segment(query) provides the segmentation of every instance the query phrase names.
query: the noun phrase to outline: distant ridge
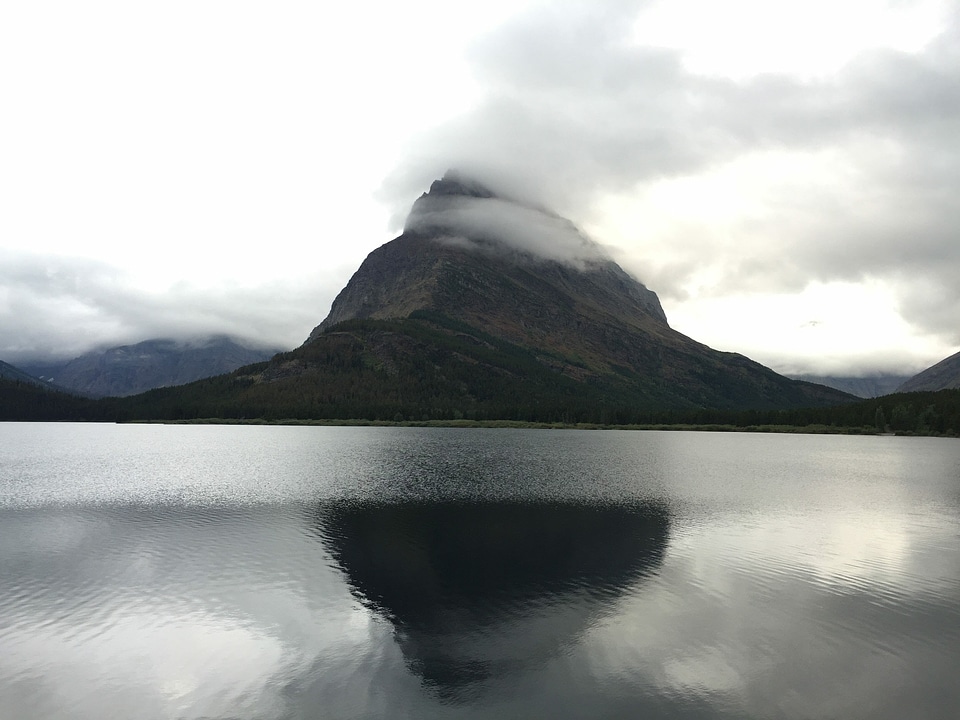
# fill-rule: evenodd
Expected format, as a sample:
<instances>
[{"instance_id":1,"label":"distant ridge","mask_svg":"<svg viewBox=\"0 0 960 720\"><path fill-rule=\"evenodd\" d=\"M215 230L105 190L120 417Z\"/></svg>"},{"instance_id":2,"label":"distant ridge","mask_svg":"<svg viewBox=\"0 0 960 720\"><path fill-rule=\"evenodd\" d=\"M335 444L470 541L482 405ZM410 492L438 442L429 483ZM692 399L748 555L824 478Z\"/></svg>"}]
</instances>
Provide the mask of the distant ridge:
<instances>
[{"instance_id":1,"label":"distant ridge","mask_svg":"<svg viewBox=\"0 0 960 720\"><path fill-rule=\"evenodd\" d=\"M819 384L834 388L861 398L873 398L894 393L907 380L909 376L893 375L880 375L861 377L802 375L789 375L792 379Z\"/></svg>"},{"instance_id":2,"label":"distant ridge","mask_svg":"<svg viewBox=\"0 0 960 720\"><path fill-rule=\"evenodd\" d=\"M272 348L254 347L227 336L212 336L189 341L157 339L90 352L66 362L27 364L27 371L62 388L91 397L134 395L154 388L185 384L199 379L232 371L242 366L268 359L280 350Z\"/></svg>"}]
</instances>

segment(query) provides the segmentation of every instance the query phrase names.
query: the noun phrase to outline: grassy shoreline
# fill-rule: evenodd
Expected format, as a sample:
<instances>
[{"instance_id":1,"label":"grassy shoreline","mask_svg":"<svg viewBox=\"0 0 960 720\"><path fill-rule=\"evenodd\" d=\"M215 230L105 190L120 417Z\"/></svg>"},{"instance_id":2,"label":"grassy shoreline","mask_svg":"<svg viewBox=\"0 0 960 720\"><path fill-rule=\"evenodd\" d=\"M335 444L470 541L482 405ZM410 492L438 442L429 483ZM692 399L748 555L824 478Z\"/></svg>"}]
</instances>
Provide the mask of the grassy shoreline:
<instances>
[{"instance_id":1,"label":"grassy shoreline","mask_svg":"<svg viewBox=\"0 0 960 720\"><path fill-rule=\"evenodd\" d=\"M364 427L403 427L484 428L613 430L650 431L724 432L778 433L785 434L893 435L912 435L916 433L885 433L871 427L846 427L815 424L802 426L762 424L741 426L730 424L634 424L620 425L589 423L555 423L502 420L451 420L401 421L350 419L236 419L201 418L185 420L150 421L136 421L150 424L223 425L333 426Z\"/></svg>"}]
</instances>

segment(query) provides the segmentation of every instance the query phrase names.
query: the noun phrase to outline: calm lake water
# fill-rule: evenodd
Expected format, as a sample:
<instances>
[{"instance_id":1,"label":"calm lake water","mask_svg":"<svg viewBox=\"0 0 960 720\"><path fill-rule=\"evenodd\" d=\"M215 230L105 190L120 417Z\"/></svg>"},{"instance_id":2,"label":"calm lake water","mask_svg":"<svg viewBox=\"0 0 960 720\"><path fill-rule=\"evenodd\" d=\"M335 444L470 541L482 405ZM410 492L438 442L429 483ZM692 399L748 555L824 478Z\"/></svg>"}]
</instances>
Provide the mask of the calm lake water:
<instances>
[{"instance_id":1,"label":"calm lake water","mask_svg":"<svg viewBox=\"0 0 960 720\"><path fill-rule=\"evenodd\" d=\"M459 429L0 424L0 718L660 718L956 718L960 712L960 441L919 438Z\"/></svg>"}]
</instances>

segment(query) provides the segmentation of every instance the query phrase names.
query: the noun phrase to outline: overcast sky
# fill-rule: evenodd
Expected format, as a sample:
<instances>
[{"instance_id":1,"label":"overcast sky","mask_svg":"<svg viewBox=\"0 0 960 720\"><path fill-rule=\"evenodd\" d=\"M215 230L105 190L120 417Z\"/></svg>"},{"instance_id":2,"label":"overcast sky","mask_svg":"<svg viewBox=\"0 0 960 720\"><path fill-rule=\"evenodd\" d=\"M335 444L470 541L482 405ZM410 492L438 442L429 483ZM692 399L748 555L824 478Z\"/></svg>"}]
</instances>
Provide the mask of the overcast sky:
<instances>
[{"instance_id":1,"label":"overcast sky","mask_svg":"<svg viewBox=\"0 0 960 720\"><path fill-rule=\"evenodd\" d=\"M367 253L396 235L412 202L451 165L547 205L573 221L659 296L673 327L718 349L741 352L780 371L843 374L917 371L960 349L960 18L957 2L892 0L553 2L412 0L404 3L88 2L0 4L0 359L15 363L46 354L73 355L97 345L221 331L288 348L302 343Z\"/></svg>"}]
</instances>

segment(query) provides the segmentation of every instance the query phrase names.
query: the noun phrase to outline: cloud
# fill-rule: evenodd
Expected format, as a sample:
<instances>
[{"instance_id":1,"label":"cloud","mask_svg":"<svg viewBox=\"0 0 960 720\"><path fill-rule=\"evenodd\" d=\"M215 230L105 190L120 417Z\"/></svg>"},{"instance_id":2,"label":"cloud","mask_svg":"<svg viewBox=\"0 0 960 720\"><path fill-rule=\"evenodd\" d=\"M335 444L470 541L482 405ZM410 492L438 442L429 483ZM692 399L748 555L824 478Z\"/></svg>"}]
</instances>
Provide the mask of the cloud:
<instances>
[{"instance_id":1,"label":"cloud","mask_svg":"<svg viewBox=\"0 0 960 720\"><path fill-rule=\"evenodd\" d=\"M578 2L534 7L475 44L470 55L474 75L485 94L475 109L425 133L413 142L407 158L383 186L383 197L400 204L451 165L497 187L564 211L585 207L596 192L629 187L638 180L697 168L704 159L705 147L673 143L676 123L688 123L697 115L680 79L684 76L678 52L630 46L624 42L637 3L592 5Z\"/></svg>"},{"instance_id":2,"label":"cloud","mask_svg":"<svg viewBox=\"0 0 960 720\"><path fill-rule=\"evenodd\" d=\"M545 211L496 197L473 197L430 194L415 202L404 230L448 233L447 242L465 243L478 248L478 243L505 243L510 247L523 253L570 264L583 268L588 262L607 259L601 247L590 240L569 221Z\"/></svg>"},{"instance_id":3,"label":"cloud","mask_svg":"<svg viewBox=\"0 0 960 720\"><path fill-rule=\"evenodd\" d=\"M204 287L181 283L155 293L138 287L134 278L105 263L79 258L40 256L0 250L0 325L5 329L0 341L0 357L11 363L52 356L70 358L95 347L129 343L159 337L187 340L211 334L226 334L270 346L289 348L301 343L325 311L330 288L330 279L319 274L300 280L254 286L230 286Z\"/></svg>"},{"instance_id":4,"label":"cloud","mask_svg":"<svg viewBox=\"0 0 960 720\"><path fill-rule=\"evenodd\" d=\"M634 31L651 4L642 2L536 4L474 43L468 60L481 97L470 111L425 131L409 145L404 159L382 187L382 195L397 211L450 165L558 211L600 238L611 228L610 197L647 209L634 238L622 237L620 259L655 291L678 298L721 296L729 292L794 293L813 283L885 280L896 295L902 316L919 330L959 344L960 278L960 208L955 201L960 189L960 21L956 9L944 16L940 33L913 53L891 47L865 47L835 71L810 77L780 73L738 78L691 71L681 50L646 46L635 41ZM730 202L744 206L719 217L703 217L712 195L726 197L731 183L739 185ZM649 198L672 188L698 189L668 213ZM650 230L654 217L663 217L662 227Z\"/></svg>"},{"instance_id":5,"label":"cloud","mask_svg":"<svg viewBox=\"0 0 960 720\"><path fill-rule=\"evenodd\" d=\"M306 336L367 251L388 238L381 231L384 205L400 228L414 198L452 166L510 195L568 217L669 303L709 302L731 294L796 295L813 283L883 281L915 330L960 345L960 245L957 241L960 150L960 10L946 0L837 4L786 0L774 10L751 0L718 10L693 0L493 3L466 12L426 2L398 11L389 32L373 32L355 12L332 24L326 10L273 17L210 8L186 23L180 8L157 16L83 12L61 26L29 12L14 15L4 46L16 71L1 79L12 95L14 112L6 115L4 244L25 250L19 257L0 256L0 359L137 340L154 333L237 332L292 346ZM178 59L158 61L171 36L183 47ZM393 160L375 203L363 202ZM69 252L107 258L106 264L61 257ZM798 337L784 352L804 353ZM28 260L26 251L58 254Z\"/></svg>"}]
</instances>

